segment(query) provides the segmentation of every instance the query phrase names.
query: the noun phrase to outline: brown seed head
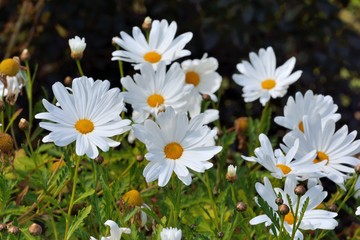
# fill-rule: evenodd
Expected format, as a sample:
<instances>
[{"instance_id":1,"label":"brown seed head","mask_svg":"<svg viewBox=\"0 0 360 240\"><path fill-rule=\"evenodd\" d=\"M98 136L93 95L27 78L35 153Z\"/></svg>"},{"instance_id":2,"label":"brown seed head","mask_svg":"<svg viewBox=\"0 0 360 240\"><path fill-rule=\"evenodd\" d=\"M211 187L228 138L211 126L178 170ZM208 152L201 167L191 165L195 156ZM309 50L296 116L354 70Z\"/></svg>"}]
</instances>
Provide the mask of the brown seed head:
<instances>
[{"instance_id":1,"label":"brown seed head","mask_svg":"<svg viewBox=\"0 0 360 240\"><path fill-rule=\"evenodd\" d=\"M36 236L41 235L42 231L42 227L38 224L36 223L34 223L30 225L28 229L30 234L34 236Z\"/></svg>"},{"instance_id":2,"label":"brown seed head","mask_svg":"<svg viewBox=\"0 0 360 240\"><path fill-rule=\"evenodd\" d=\"M240 212L242 212L246 211L247 207L247 205L243 202L238 202L236 206L236 210Z\"/></svg>"},{"instance_id":3,"label":"brown seed head","mask_svg":"<svg viewBox=\"0 0 360 240\"><path fill-rule=\"evenodd\" d=\"M13 141L12 137L8 134L6 133L1 133L0 131L0 152L6 153L10 153L13 149Z\"/></svg>"},{"instance_id":4,"label":"brown seed head","mask_svg":"<svg viewBox=\"0 0 360 240\"><path fill-rule=\"evenodd\" d=\"M299 196L303 196L305 194L306 190L306 188L302 185L297 185L294 190L295 194Z\"/></svg>"},{"instance_id":5,"label":"brown seed head","mask_svg":"<svg viewBox=\"0 0 360 240\"><path fill-rule=\"evenodd\" d=\"M285 216L286 215L288 214L290 210L288 206L285 204L281 204L280 206L279 204L278 210L280 214Z\"/></svg>"}]
</instances>

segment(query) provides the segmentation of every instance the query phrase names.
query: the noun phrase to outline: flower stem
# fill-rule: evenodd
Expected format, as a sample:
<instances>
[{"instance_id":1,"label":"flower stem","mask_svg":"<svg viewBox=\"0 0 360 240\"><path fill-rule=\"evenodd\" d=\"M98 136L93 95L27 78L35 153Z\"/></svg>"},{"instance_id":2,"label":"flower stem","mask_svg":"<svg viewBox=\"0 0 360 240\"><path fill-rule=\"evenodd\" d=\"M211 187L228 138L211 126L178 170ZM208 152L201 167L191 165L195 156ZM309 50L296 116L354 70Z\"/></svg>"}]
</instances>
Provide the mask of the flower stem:
<instances>
[{"instance_id":1,"label":"flower stem","mask_svg":"<svg viewBox=\"0 0 360 240\"><path fill-rule=\"evenodd\" d=\"M84 75L81 65L80 60L76 60L77 67L79 72L80 76L84 76Z\"/></svg>"},{"instance_id":2,"label":"flower stem","mask_svg":"<svg viewBox=\"0 0 360 240\"><path fill-rule=\"evenodd\" d=\"M291 239L295 239L295 235L297 228L296 226L298 213L300 204L300 200L301 196L298 196L297 199L296 208L295 213L293 217L294 217L293 227L291 237Z\"/></svg>"},{"instance_id":3,"label":"flower stem","mask_svg":"<svg viewBox=\"0 0 360 240\"><path fill-rule=\"evenodd\" d=\"M66 226L64 240L67 240L68 238L68 233L70 221L72 208L73 208L74 201L76 189L78 175L78 171L80 163L81 158L80 157L76 157L76 163L74 175L73 179L73 183L71 197L68 209L66 220Z\"/></svg>"}]
</instances>

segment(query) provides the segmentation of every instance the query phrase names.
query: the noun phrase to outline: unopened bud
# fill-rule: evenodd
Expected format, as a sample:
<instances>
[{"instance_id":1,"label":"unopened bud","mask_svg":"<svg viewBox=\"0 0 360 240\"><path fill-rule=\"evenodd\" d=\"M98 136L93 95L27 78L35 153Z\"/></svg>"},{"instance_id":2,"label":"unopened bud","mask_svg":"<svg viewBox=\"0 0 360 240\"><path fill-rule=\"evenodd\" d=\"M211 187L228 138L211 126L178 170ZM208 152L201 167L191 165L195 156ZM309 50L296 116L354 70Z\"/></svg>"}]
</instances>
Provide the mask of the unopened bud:
<instances>
[{"instance_id":1,"label":"unopened bud","mask_svg":"<svg viewBox=\"0 0 360 240\"><path fill-rule=\"evenodd\" d=\"M231 182L235 182L237 180L237 176L236 173L237 167L232 166L234 165L229 165L227 171L226 177L227 181Z\"/></svg>"},{"instance_id":2,"label":"unopened bud","mask_svg":"<svg viewBox=\"0 0 360 240\"><path fill-rule=\"evenodd\" d=\"M306 190L306 188L302 185L297 185L294 190L295 194L299 196L303 196L305 194Z\"/></svg>"},{"instance_id":3,"label":"unopened bud","mask_svg":"<svg viewBox=\"0 0 360 240\"><path fill-rule=\"evenodd\" d=\"M148 15L144 20L144 22L142 24L142 29L146 30L151 29L151 26L152 20Z\"/></svg>"},{"instance_id":4,"label":"unopened bud","mask_svg":"<svg viewBox=\"0 0 360 240\"><path fill-rule=\"evenodd\" d=\"M283 204L283 199L279 197L278 196L275 200L275 203L279 206Z\"/></svg>"},{"instance_id":5,"label":"unopened bud","mask_svg":"<svg viewBox=\"0 0 360 240\"><path fill-rule=\"evenodd\" d=\"M36 236L41 235L42 231L42 227L38 224L36 223L34 223L30 225L28 229L30 234L34 236Z\"/></svg>"},{"instance_id":6,"label":"unopened bud","mask_svg":"<svg viewBox=\"0 0 360 240\"><path fill-rule=\"evenodd\" d=\"M14 234L15 235L19 233L19 228L15 226L10 226L8 229L8 233L10 234Z\"/></svg>"},{"instance_id":7,"label":"unopened bud","mask_svg":"<svg viewBox=\"0 0 360 240\"><path fill-rule=\"evenodd\" d=\"M360 174L360 164L359 164L355 166L355 171L359 176Z\"/></svg>"},{"instance_id":8,"label":"unopened bud","mask_svg":"<svg viewBox=\"0 0 360 240\"><path fill-rule=\"evenodd\" d=\"M18 126L20 130L27 130L29 126L29 122L24 118L21 118L19 122Z\"/></svg>"},{"instance_id":9,"label":"unopened bud","mask_svg":"<svg viewBox=\"0 0 360 240\"><path fill-rule=\"evenodd\" d=\"M116 41L120 40L120 38L116 36L112 38L112 44L113 46L117 46L117 45Z\"/></svg>"},{"instance_id":10,"label":"unopened bud","mask_svg":"<svg viewBox=\"0 0 360 240\"><path fill-rule=\"evenodd\" d=\"M210 95L206 94L202 94L202 96L203 100L207 101L211 99Z\"/></svg>"},{"instance_id":11,"label":"unopened bud","mask_svg":"<svg viewBox=\"0 0 360 240\"><path fill-rule=\"evenodd\" d=\"M3 223L1 223L0 226L0 232L5 231L7 229L7 225Z\"/></svg>"},{"instance_id":12,"label":"unopened bud","mask_svg":"<svg viewBox=\"0 0 360 240\"><path fill-rule=\"evenodd\" d=\"M73 80L70 76L67 76L66 78L65 76L64 83L66 86L71 86Z\"/></svg>"},{"instance_id":13,"label":"unopened bud","mask_svg":"<svg viewBox=\"0 0 360 240\"><path fill-rule=\"evenodd\" d=\"M288 206L285 204L281 204L278 208L278 210L280 214L285 216L286 215L288 214L290 210Z\"/></svg>"},{"instance_id":14,"label":"unopened bud","mask_svg":"<svg viewBox=\"0 0 360 240\"><path fill-rule=\"evenodd\" d=\"M236 210L240 212L242 212L246 211L247 207L247 205L243 202L238 202L236 206Z\"/></svg>"},{"instance_id":15,"label":"unopened bud","mask_svg":"<svg viewBox=\"0 0 360 240\"><path fill-rule=\"evenodd\" d=\"M331 212L337 212L337 206L334 204L332 204L328 207Z\"/></svg>"},{"instance_id":16,"label":"unopened bud","mask_svg":"<svg viewBox=\"0 0 360 240\"><path fill-rule=\"evenodd\" d=\"M21 60L24 61L24 62L29 60L30 58L31 57L29 52L28 49L24 49L21 54L20 57Z\"/></svg>"},{"instance_id":17,"label":"unopened bud","mask_svg":"<svg viewBox=\"0 0 360 240\"><path fill-rule=\"evenodd\" d=\"M136 159L138 162L142 162L144 159L143 155L138 155L137 154Z\"/></svg>"},{"instance_id":18,"label":"unopened bud","mask_svg":"<svg viewBox=\"0 0 360 240\"><path fill-rule=\"evenodd\" d=\"M104 162L104 157L101 155L99 155L94 159L95 163L96 163L100 165Z\"/></svg>"},{"instance_id":19,"label":"unopened bud","mask_svg":"<svg viewBox=\"0 0 360 240\"><path fill-rule=\"evenodd\" d=\"M218 235L217 233L218 238L223 238L224 237L224 233L220 231L219 233L218 231Z\"/></svg>"}]
</instances>

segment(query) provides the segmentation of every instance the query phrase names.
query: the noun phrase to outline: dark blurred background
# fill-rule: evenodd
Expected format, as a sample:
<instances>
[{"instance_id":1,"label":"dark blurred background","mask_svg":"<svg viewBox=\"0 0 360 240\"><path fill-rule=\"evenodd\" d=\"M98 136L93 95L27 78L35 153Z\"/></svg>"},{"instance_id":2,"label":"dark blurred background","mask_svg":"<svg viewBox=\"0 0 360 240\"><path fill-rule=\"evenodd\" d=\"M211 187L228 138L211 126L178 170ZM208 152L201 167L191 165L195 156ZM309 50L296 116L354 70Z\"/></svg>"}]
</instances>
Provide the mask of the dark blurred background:
<instances>
[{"instance_id":1,"label":"dark blurred background","mask_svg":"<svg viewBox=\"0 0 360 240\"><path fill-rule=\"evenodd\" d=\"M246 1L226 0L179 0L175 1L161 0L92 1L84 0L61 1L57 0L25 0L21 1L11 0L0 0L0 58L19 55L24 48L28 48L32 56L31 61L32 66L38 63L39 69L34 91L35 99L43 98L42 85L48 89L55 81L63 81L66 76L77 77L76 65L70 57L68 39L76 36L85 37L87 45L82 63L85 74L96 79L109 79L114 86L119 86L119 73L117 63L110 60L114 48L111 44L111 39L122 31L130 33L133 26L140 26L146 16L156 19L175 20L178 25L177 35L190 30L195 35L186 48L192 51L190 58L201 58L205 52L219 60L219 72L224 78L226 89L221 101L221 119L224 125L231 127L235 118L248 115L250 108L255 117L259 115L262 108L259 101L245 105L241 97L241 88L233 82L231 77L236 71L236 64L243 60L248 60L248 53L269 46L273 47L280 65L293 55L297 60L295 70L303 70L302 78L290 87L287 95L281 99L272 100L277 115L281 114L288 97L298 91L304 93L308 88L319 94L331 95L339 106L339 111L343 117L338 126L348 123L350 130L360 130L360 79L359 75L360 65L360 0L331 1L319 0L292 1L250 0ZM132 74L133 70L129 64L125 63L125 73Z\"/></svg>"}]
</instances>

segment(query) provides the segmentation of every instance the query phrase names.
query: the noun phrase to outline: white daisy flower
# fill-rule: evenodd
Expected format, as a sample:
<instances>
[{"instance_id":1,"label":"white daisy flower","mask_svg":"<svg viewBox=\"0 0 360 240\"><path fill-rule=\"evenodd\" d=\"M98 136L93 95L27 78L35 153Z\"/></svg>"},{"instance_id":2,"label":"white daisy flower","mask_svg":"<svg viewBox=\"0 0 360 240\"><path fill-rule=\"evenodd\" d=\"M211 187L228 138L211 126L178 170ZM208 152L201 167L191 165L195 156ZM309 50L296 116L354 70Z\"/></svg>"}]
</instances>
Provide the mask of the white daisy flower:
<instances>
[{"instance_id":1,"label":"white daisy flower","mask_svg":"<svg viewBox=\"0 0 360 240\"><path fill-rule=\"evenodd\" d=\"M227 169L226 178L229 182L233 182L237 180L237 174L236 176L237 167L232 165L229 165Z\"/></svg>"},{"instance_id":2,"label":"white daisy flower","mask_svg":"<svg viewBox=\"0 0 360 240\"><path fill-rule=\"evenodd\" d=\"M188 84L192 84L194 87L188 97L188 110L191 116L194 116L200 113L201 110L202 94L208 94L213 101L217 102L217 98L214 93L219 89L222 81L222 77L216 71L218 67L218 63L217 59L212 57L208 58L206 53L201 59L187 60L182 62L181 66L184 71L185 75L185 82Z\"/></svg>"},{"instance_id":3,"label":"white daisy flower","mask_svg":"<svg viewBox=\"0 0 360 240\"><path fill-rule=\"evenodd\" d=\"M209 141L213 143L216 131L212 130L203 123L205 118L204 114L200 114L190 120L185 112L176 113L171 107L167 107L164 112L161 112L155 122L152 120L146 120L143 125L135 124L133 128L136 137L145 144L148 152L144 157L150 162L145 168L143 174L147 182L150 182L158 179L158 185L162 187L168 183L173 171L185 185L190 185L192 180L188 168L198 172L203 172L207 169L211 168L213 164L207 160L209 160L223 149L219 146L209 145Z\"/></svg>"},{"instance_id":4,"label":"white daisy flower","mask_svg":"<svg viewBox=\"0 0 360 240\"><path fill-rule=\"evenodd\" d=\"M360 163L360 160L353 156L360 152L360 140L354 141L358 132L354 131L348 134L348 128L345 124L342 128L335 132L335 123L333 119L329 119L322 127L322 120L319 114L311 116L304 116L303 120L304 124L304 134L300 131L294 132L294 134L287 134L283 139L285 145L281 145L281 147L285 152L289 152L289 146L292 146L297 137L299 140L299 148L294 157L296 159L302 158L310 152L314 150L317 152L316 157L312 160L313 164L324 161L326 163L320 170L325 176L343 188L344 188L343 183L348 177L348 173L354 173L354 166Z\"/></svg>"},{"instance_id":5,"label":"white daisy flower","mask_svg":"<svg viewBox=\"0 0 360 240\"><path fill-rule=\"evenodd\" d=\"M16 101L19 95L22 91L22 89L25 85L26 77L21 69L22 68L17 57L5 59L0 63L0 98L6 97L6 101L13 105Z\"/></svg>"},{"instance_id":6,"label":"white daisy flower","mask_svg":"<svg viewBox=\"0 0 360 240\"><path fill-rule=\"evenodd\" d=\"M291 58L280 67L276 68L276 58L272 47L268 47L267 49L260 49L258 55L252 51L249 55L251 64L247 61L242 61L242 63L237 64L237 68L241 74L234 74L233 79L236 83L243 87L243 95L245 102L251 102L260 98L260 101L263 106L272 98L283 97L286 93L289 85L295 82L300 78L302 71L297 71L291 74L296 61L294 57Z\"/></svg>"},{"instance_id":7,"label":"white daisy flower","mask_svg":"<svg viewBox=\"0 0 360 240\"><path fill-rule=\"evenodd\" d=\"M148 42L139 27L133 27L133 32L132 30L133 38L124 32L120 32L120 38L116 37L112 40L124 50L117 50L112 53L112 60L120 60L132 63L134 63L134 68L139 70L141 63L148 62L156 69L159 62L164 61L168 65L173 61L177 59L191 54L190 50L184 50L185 45L192 39L193 34L190 32L184 33L174 39L177 28L177 24L173 21L170 26L166 20L161 20L161 22L155 19L152 23Z\"/></svg>"},{"instance_id":8,"label":"white daisy flower","mask_svg":"<svg viewBox=\"0 0 360 240\"><path fill-rule=\"evenodd\" d=\"M161 240L181 240L182 234L182 233L181 229L179 229L170 227L168 228L164 228L161 232L160 234Z\"/></svg>"},{"instance_id":9,"label":"white daisy flower","mask_svg":"<svg viewBox=\"0 0 360 240\"><path fill-rule=\"evenodd\" d=\"M264 134L259 134L260 147L256 148L254 152L256 156L252 157L242 156L245 160L253 162L257 162L270 171L272 176L276 178L280 179L289 175L295 175L299 180L303 180L307 179L311 177L318 177L322 176L320 173L320 168L326 163L314 164L313 165L312 161L316 156L316 152L315 150L307 152L303 157L294 161L294 157L299 148L299 142L297 139L285 156L280 149L273 150L271 143L267 136Z\"/></svg>"},{"instance_id":10,"label":"white daisy flower","mask_svg":"<svg viewBox=\"0 0 360 240\"><path fill-rule=\"evenodd\" d=\"M84 50L85 50L86 46L85 38L81 38L77 36L75 36L75 37L68 40L68 43L71 50L71 57L76 60L78 60L82 58Z\"/></svg>"},{"instance_id":11,"label":"white daisy flower","mask_svg":"<svg viewBox=\"0 0 360 240\"><path fill-rule=\"evenodd\" d=\"M295 220L300 218L301 210L307 198L310 200L304 214L303 218L299 226L299 229L304 230L324 229L329 230L334 229L338 224L334 218L338 215L336 213L315 208L320 205L327 196L327 192L323 190L323 186L317 185L308 190L299 200L299 209L297 217L290 210L284 219L284 228L291 236ZM275 202L275 200L279 193L286 205L295 210L298 202L298 197L295 193L294 190L297 185L297 181L292 177L286 178L284 190L276 188L274 190L269 180L265 176L264 180L264 184L256 183L256 190L262 199L264 199L273 210L273 213L277 215L278 219L280 219L278 212L278 207ZM250 225L256 225L261 223L265 223L265 226L269 226L273 223L267 215L260 215L250 220ZM304 236L298 229L295 233L295 239L303 240ZM288 200L287 195L291 198L291 206ZM276 233L277 235L280 229L276 229Z\"/></svg>"},{"instance_id":12,"label":"white daisy flower","mask_svg":"<svg viewBox=\"0 0 360 240\"><path fill-rule=\"evenodd\" d=\"M356 215L360 215L360 206L358 207L357 208L357 209L355 213Z\"/></svg>"},{"instance_id":13,"label":"white daisy flower","mask_svg":"<svg viewBox=\"0 0 360 240\"><path fill-rule=\"evenodd\" d=\"M53 142L58 146L65 146L76 141L76 154L80 156L85 154L92 159L98 156L99 152L97 146L103 151L108 151L110 147L115 147L121 144L109 138L123 133L129 130L131 121L121 119L120 114L124 107L123 99L118 88L109 89L111 84L107 80L103 81L99 80L95 81L92 78L82 77L73 80L71 93L59 82L55 83L52 88L55 96L58 102L58 106L53 105L43 98L42 102L47 112L36 114L34 118L48 120L52 122L41 122L39 126L51 132L43 138L43 142Z\"/></svg>"},{"instance_id":14,"label":"white daisy flower","mask_svg":"<svg viewBox=\"0 0 360 240\"><path fill-rule=\"evenodd\" d=\"M123 87L128 91L124 93L124 101L131 104L133 109L133 120L137 123L142 123L148 118L150 114L156 117L159 111L163 111L165 107L169 106L173 107L176 111L182 110L186 104L187 99L185 97L187 93L191 91L192 86L187 86L184 82L184 75L178 63L173 63L167 73L165 63L160 62L157 71L152 68L151 64L145 63L141 66L140 70L141 74L135 74L133 79L129 76L122 78L121 81Z\"/></svg>"},{"instance_id":15,"label":"white daisy flower","mask_svg":"<svg viewBox=\"0 0 360 240\"><path fill-rule=\"evenodd\" d=\"M110 227L110 236L106 237L101 237L101 240L120 240L123 233L128 234L132 233L130 228L120 228L117 223L111 220L108 220L103 224ZM97 240L97 239L91 236L90 239L91 240Z\"/></svg>"},{"instance_id":16,"label":"white daisy flower","mask_svg":"<svg viewBox=\"0 0 360 240\"><path fill-rule=\"evenodd\" d=\"M341 118L340 114L336 113L338 106L334 102L332 96L314 95L312 91L308 90L304 96L299 92L296 93L295 98L289 97L286 105L284 108L284 116L275 117L274 121L279 125L289 129L289 130L293 130L297 129L303 132L304 130L303 121L303 117L307 115L310 116L315 114L319 114L323 125L327 120L332 119L336 122Z\"/></svg>"}]
</instances>

